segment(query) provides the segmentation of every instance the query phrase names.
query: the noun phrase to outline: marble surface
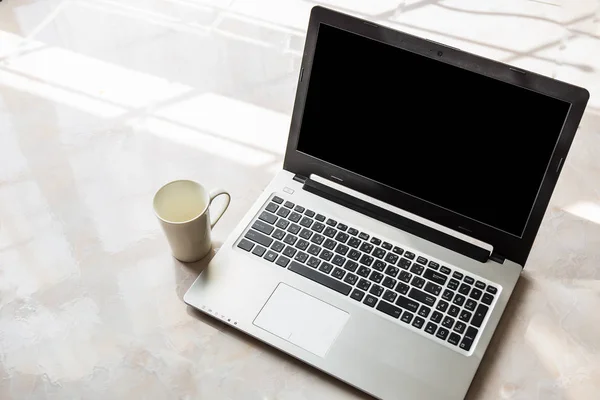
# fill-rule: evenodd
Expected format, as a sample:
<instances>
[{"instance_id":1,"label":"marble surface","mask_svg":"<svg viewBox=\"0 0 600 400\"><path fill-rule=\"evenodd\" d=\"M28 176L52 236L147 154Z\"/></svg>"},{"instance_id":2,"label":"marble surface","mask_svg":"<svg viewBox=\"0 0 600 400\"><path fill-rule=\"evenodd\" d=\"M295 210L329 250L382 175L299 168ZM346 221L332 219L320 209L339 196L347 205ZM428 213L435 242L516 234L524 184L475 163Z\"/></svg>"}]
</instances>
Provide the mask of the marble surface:
<instances>
[{"instance_id":1,"label":"marble surface","mask_svg":"<svg viewBox=\"0 0 600 400\"><path fill-rule=\"evenodd\" d=\"M7 0L0 2L0 399L355 399L368 397L191 309L181 299L206 261L186 266L173 259L150 206L153 194L163 183L178 178L194 178L209 187L223 186L232 193L232 205L214 231L215 251L282 164L309 10L319 2L381 23L587 87L592 96L523 276L470 390L468 399L592 400L600 397L600 76L600 3L595 0L476 1L300 0Z\"/></svg>"}]
</instances>

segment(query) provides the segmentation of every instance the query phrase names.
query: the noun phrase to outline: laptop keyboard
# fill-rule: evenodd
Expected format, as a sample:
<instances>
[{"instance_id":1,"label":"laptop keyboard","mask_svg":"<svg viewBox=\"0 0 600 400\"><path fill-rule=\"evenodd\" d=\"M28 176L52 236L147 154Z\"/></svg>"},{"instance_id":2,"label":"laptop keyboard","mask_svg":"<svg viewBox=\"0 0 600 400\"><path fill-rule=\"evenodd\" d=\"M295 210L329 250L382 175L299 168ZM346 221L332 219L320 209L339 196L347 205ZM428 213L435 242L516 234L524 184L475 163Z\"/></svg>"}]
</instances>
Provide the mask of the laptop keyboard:
<instances>
[{"instance_id":1,"label":"laptop keyboard","mask_svg":"<svg viewBox=\"0 0 600 400\"><path fill-rule=\"evenodd\" d=\"M237 247L265 260L320 284L366 306L401 322L425 335L454 349L469 352L476 340L486 318L494 304L499 291L498 286L472 274L452 266L443 265L428 256L373 236L355 228L277 196L273 196L251 224L238 243Z\"/></svg>"}]
</instances>

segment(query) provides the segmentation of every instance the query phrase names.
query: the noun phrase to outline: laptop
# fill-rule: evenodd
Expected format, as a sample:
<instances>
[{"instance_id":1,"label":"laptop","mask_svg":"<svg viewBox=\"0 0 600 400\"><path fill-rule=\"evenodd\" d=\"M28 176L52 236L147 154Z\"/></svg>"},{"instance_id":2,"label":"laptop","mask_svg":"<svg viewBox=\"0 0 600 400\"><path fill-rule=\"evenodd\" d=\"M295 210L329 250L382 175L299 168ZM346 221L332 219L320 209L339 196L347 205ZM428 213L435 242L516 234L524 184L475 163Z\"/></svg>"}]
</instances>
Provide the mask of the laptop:
<instances>
[{"instance_id":1,"label":"laptop","mask_svg":"<svg viewBox=\"0 0 600 400\"><path fill-rule=\"evenodd\" d=\"M311 12L283 169L275 176L183 298L187 304L379 399L461 399L465 396L525 264L589 97L585 89L317 6Z\"/></svg>"}]
</instances>

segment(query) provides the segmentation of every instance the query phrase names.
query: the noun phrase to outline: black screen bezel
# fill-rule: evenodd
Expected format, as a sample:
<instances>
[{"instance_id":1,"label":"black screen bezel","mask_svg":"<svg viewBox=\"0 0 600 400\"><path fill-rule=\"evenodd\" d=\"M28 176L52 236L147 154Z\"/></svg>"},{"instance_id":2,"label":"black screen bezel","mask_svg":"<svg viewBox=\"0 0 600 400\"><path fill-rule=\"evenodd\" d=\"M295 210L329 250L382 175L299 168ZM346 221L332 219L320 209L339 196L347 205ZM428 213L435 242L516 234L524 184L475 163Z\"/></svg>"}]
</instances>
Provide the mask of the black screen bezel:
<instances>
[{"instance_id":1,"label":"black screen bezel","mask_svg":"<svg viewBox=\"0 0 600 400\"><path fill-rule=\"evenodd\" d=\"M587 90L540 75L427 40L321 7L317 6L312 9L307 34L284 163L284 169L302 176L318 175L325 178L330 178L347 187L403 209L492 245L496 253L523 266L527 259L567 154L582 116L589 97ZM571 106L556 145L523 234L519 237L432 204L380 183L299 151L297 147L320 24L325 24L357 34L462 68L568 102ZM511 190L499 186L496 190Z\"/></svg>"}]
</instances>

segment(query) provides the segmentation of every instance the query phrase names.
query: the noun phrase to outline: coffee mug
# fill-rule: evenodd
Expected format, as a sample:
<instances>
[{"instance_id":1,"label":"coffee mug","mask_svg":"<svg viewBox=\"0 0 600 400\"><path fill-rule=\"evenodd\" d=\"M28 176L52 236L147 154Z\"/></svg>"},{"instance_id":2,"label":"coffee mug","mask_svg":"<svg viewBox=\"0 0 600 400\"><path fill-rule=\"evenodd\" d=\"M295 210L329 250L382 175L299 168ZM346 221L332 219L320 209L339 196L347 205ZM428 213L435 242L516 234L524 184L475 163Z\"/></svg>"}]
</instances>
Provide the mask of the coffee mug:
<instances>
[{"instance_id":1,"label":"coffee mug","mask_svg":"<svg viewBox=\"0 0 600 400\"><path fill-rule=\"evenodd\" d=\"M208 254L212 246L211 235L211 230L221 217L228 207L231 199L229 193L222 189L214 189L209 192L199 183L188 180L178 180L166 184L157 191L154 197L153 204L154 211L160 223L169 243L174 257L183 262L192 262L200 260ZM210 206L213 200L219 195L226 195L226 200L216 213L216 217L211 219L209 213Z\"/></svg>"}]
</instances>

